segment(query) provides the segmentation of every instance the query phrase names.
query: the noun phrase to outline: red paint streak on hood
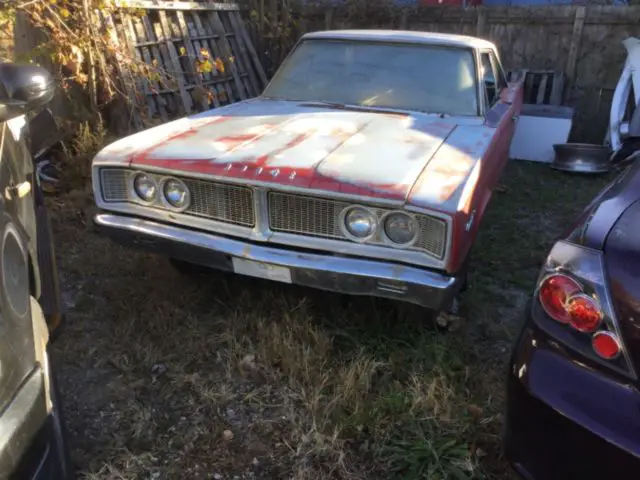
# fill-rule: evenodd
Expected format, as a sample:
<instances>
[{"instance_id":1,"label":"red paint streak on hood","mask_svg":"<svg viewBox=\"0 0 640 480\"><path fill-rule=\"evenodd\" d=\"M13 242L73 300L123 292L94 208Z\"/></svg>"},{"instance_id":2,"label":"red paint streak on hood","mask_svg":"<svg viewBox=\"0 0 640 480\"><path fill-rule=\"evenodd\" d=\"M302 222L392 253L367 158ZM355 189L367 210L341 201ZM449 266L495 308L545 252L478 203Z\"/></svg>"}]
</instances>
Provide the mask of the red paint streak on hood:
<instances>
[{"instance_id":1,"label":"red paint streak on hood","mask_svg":"<svg viewBox=\"0 0 640 480\"><path fill-rule=\"evenodd\" d=\"M427 115L403 115L363 111L338 110L267 99L255 99L187 118L137 134L139 141L123 139L129 147L112 150L121 161L142 168L153 167L171 171L178 175L197 174L201 176L221 177L276 186L282 185L396 200L404 200L433 156L456 126L453 122ZM100 155L111 162L115 160L106 148Z\"/></svg>"}]
</instances>

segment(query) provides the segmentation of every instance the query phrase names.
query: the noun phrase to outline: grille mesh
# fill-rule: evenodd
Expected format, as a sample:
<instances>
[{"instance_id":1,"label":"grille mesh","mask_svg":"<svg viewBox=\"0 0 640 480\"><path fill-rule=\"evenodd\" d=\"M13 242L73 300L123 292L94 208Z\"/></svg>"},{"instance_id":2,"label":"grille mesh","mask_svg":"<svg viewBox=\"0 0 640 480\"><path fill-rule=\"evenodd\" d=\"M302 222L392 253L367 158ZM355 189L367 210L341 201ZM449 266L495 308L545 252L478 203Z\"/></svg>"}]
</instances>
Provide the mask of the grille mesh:
<instances>
[{"instance_id":1,"label":"grille mesh","mask_svg":"<svg viewBox=\"0 0 640 480\"><path fill-rule=\"evenodd\" d=\"M253 226L255 222L254 217L254 206L253 193L251 189L244 187L183 178L183 180L191 192L191 203L186 212L195 215L206 217L225 222L248 226Z\"/></svg>"},{"instance_id":2,"label":"grille mesh","mask_svg":"<svg viewBox=\"0 0 640 480\"><path fill-rule=\"evenodd\" d=\"M246 187L182 178L189 189L191 194L191 204L184 213L213 219L224 222L253 227L255 223L254 216L254 203L252 190ZM102 194L105 202L120 202L128 200L128 181L132 172L124 169L106 168L101 170Z\"/></svg>"},{"instance_id":3,"label":"grille mesh","mask_svg":"<svg viewBox=\"0 0 640 480\"><path fill-rule=\"evenodd\" d=\"M337 239L347 240L339 227L339 215L342 210L352 204L347 202L273 192L268 195L270 222L270 227L273 231ZM442 220L433 217L422 215L417 215L419 234L417 241L412 248L425 251L439 258L444 256L446 237L446 223ZM379 234L371 239L370 243L387 245ZM388 210L383 209L372 209L379 220Z\"/></svg>"},{"instance_id":4,"label":"grille mesh","mask_svg":"<svg viewBox=\"0 0 640 480\"><path fill-rule=\"evenodd\" d=\"M269 218L271 230L329 238L345 238L338 227L338 218L340 211L350 204L337 201L328 201L318 198L269 192Z\"/></svg>"},{"instance_id":5,"label":"grille mesh","mask_svg":"<svg viewBox=\"0 0 640 480\"><path fill-rule=\"evenodd\" d=\"M106 202L120 202L128 200L128 171L121 169L103 169L101 172L101 184L103 197Z\"/></svg>"}]
</instances>

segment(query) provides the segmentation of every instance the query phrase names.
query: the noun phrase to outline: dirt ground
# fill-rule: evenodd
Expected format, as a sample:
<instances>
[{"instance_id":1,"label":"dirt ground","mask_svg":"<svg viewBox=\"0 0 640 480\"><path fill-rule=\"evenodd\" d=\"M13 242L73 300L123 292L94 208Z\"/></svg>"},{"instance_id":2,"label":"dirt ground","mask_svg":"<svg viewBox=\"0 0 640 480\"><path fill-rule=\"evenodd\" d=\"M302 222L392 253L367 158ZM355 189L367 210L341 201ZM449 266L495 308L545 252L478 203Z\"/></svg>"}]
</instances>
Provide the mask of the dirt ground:
<instances>
[{"instance_id":1,"label":"dirt ground","mask_svg":"<svg viewBox=\"0 0 640 480\"><path fill-rule=\"evenodd\" d=\"M49 198L69 321L54 350L75 461L81 479L419 479L505 479L511 476L500 452L499 435L504 401L503 386L509 351L517 335L524 306L532 290L539 266L553 240L611 177L577 177L555 172L544 165L512 161L502 176L503 187L494 196L473 253L471 287L463 299L464 321L443 334L421 310L387 301L339 295L214 272L189 278L175 272L165 259L119 247L93 233L91 217L95 210L87 187Z\"/></svg>"}]
</instances>

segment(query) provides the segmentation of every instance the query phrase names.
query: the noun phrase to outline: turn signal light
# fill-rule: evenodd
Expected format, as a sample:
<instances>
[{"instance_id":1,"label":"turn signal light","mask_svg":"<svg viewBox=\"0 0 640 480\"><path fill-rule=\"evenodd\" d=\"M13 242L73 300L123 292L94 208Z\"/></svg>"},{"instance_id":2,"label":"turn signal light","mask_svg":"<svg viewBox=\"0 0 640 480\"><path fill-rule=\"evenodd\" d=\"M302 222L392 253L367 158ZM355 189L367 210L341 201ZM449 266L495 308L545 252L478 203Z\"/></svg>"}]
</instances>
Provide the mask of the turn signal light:
<instances>
[{"instance_id":1,"label":"turn signal light","mask_svg":"<svg viewBox=\"0 0 640 480\"><path fill-rule=\"evenodd\" d=\"M592 345L595 352L602 358L608 360L615 359L620 354L621 350L620 344L616 336L609 332L602 331L595 334L592 339Z\"/></svg>"}]
</instances>

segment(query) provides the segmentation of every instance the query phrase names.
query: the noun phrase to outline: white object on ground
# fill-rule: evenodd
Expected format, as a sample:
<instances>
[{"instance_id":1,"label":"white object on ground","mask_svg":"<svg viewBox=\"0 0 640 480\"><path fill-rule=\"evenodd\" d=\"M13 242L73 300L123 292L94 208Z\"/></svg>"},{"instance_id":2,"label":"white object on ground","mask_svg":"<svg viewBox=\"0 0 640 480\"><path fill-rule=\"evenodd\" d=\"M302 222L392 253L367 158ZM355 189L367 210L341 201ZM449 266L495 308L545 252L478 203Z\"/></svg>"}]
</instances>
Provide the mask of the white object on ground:
<instances>
[{"instance_id":1,"label":"white object on ground","mask_svg":"<svg viewBox=\"0 0 640 480\"><path fill-rule=\"evenodd\" d=\"M629 37L622 42L627 51L627 58L613 96L610 113L609 127L605 141L610 143L612 151L615 152L621 148L622 144L622 140L621 129L632 86L634 94L634 104L637 105L640 100L640 39L633 37Z\"/></svg>"},{"instance_id":2,"label":"white object on ground","mask_svg":"<svg viewBox=\"0 0 640 480\"><path fill-rule=\"evenodd\" d=\"M571 107L546 105L524 104L522 109L510 147L509 158L514 159L551 163L556 155L552 145L566 143L571 130L574 111Z\"/></svg>"}]
</instances>

